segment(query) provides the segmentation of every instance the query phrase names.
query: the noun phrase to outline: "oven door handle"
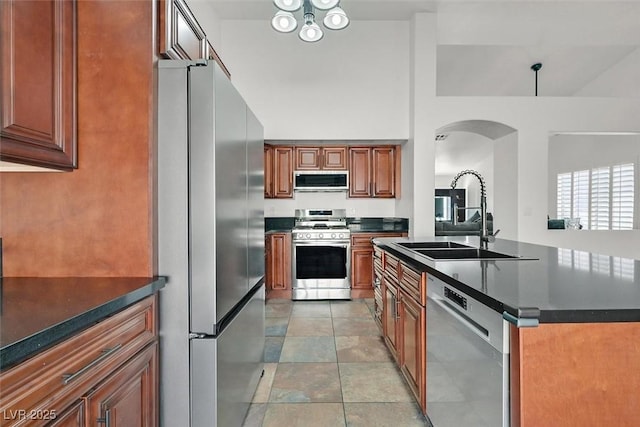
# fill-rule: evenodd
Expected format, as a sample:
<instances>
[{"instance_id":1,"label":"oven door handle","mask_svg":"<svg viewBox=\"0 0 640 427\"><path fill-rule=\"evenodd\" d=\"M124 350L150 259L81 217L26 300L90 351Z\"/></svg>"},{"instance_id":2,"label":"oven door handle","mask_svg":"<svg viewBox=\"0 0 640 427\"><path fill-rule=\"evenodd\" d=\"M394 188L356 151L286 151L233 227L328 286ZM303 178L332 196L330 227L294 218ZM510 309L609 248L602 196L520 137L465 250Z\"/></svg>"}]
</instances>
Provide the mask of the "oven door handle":
<instances>
[{"instance_id":1,"label":"oven door handle","mask_svg":"<svg viewBox=\"0 0 640 427\"><path fill-rule=\"evenodd\" d=\"M331 242L315 240L316 241L301 241L293 242L293 246L321 246L340 247L348 249L351 243L347 242Z\"/></svg>"}]
</instances>

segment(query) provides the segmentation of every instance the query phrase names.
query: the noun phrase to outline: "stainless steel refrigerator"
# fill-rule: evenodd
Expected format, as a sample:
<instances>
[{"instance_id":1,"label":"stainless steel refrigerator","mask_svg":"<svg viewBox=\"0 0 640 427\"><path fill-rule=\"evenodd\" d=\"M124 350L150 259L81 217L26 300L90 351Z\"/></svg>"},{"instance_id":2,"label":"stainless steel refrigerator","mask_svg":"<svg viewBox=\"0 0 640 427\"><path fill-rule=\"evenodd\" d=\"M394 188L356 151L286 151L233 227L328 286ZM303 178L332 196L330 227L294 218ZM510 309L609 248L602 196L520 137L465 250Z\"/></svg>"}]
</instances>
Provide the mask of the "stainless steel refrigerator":
<instances>
[{"instance_id":1,"label":"stainless steel refrigerator","mask_svg":"<svg viewBox=\"0 0 640 427\"><path fill-rule=\"evenodd\" d=\"M264 276L263 128L230 81L215 62L162 60L158 64L158 166L158 219L158 272L169 277L167 285L160 293L160 352L161 425L169 427L178 426L241 426L263 370L265 301Z\"/></svg>"}]
</instances>

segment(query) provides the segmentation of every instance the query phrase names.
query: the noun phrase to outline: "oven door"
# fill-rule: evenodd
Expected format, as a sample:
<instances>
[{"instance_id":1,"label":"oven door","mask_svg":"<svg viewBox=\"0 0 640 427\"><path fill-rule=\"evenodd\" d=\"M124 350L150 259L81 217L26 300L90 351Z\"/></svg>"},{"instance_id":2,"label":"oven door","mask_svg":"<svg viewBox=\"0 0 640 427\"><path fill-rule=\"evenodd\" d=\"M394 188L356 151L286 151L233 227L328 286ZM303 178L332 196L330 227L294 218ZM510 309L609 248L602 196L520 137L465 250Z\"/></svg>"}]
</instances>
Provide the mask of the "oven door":
<instances>
[{"instance_id":1,"label":"oven door","mask_svg":"<svg viewBox=\"0 0 640 427\"><path fill-rule=\"evenodd\" d=\"M293 243L292 270L292 299L350 299L350 242L302 241Z\"/></svg>"}]
</instances>

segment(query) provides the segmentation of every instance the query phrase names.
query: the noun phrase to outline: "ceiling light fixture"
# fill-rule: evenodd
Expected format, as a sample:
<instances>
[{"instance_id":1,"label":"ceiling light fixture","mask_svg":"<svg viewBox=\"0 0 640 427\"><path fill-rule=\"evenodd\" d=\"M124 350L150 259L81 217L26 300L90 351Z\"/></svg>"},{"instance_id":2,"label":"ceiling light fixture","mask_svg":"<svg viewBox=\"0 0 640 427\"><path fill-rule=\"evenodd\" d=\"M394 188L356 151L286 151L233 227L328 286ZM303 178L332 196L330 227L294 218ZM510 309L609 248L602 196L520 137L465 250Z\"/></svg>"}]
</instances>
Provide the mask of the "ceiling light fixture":
<instances>
[{"instance_id":1,"label":"ceiling light fixture","mask_svg":"<svg viewBox=\"0 0 640 427\"><path fill-rule=\"evenodd\" d=\"M535 96L538 96L538 72L542 67L542 63L535 63L530 67L535 73Z\"/></svg>"},{"instance_id":2,"label":"ceiling light fixture","mask_svg":"<svg viewBox=\"0 0 640 427\"><path fill-rule=\"evenodd\" d=\"M274 5L279 9L276 13L271 22L272 27L278 32L287 33L294 31L298 26L296 19L292 12L303 9L303 24L299 34L300 39L306 42L315 42L321 40L324 34L319 25L315 22L316 18L315 9L328 11L323 20L324 27L331 30L340 30L346 28L349 24L350 20L339 4L340 0L273 0Z\"/></svg>"}]
</instances>

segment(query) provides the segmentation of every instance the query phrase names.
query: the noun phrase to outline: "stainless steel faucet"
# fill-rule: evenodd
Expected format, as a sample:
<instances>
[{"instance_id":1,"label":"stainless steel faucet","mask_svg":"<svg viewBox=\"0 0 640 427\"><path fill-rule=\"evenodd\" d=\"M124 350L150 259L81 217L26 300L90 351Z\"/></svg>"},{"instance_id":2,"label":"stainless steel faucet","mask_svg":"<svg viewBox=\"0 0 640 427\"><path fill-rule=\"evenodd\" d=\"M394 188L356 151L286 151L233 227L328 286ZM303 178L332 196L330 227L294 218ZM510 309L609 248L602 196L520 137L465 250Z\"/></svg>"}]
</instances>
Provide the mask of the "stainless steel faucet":
<instances>
[{"instance_id":1,"label":"stainless steel faucet","mask_svg":"<svg viewBox=\"0 0 640 427\"><path fill-rule=\"evenodd\" d=\"M474 170L463 170L455 176L451 184L451 189L455 189L458 181L463 175L473 175L480 181L481 191L480 207L465 207L459 208L456 203L454 206L453 221L456 222L458 210L476 209L480 209L481 215L480 248L487 249L488 242L495 242L495 235L500 231L498 230L493 234L489 234L487 226L487 214L486 191L486 187L484 179L480 174L480 173Z\"/></svg>"}]
</instances>

